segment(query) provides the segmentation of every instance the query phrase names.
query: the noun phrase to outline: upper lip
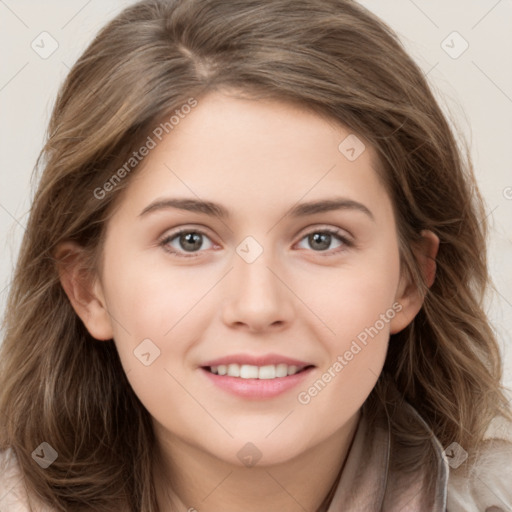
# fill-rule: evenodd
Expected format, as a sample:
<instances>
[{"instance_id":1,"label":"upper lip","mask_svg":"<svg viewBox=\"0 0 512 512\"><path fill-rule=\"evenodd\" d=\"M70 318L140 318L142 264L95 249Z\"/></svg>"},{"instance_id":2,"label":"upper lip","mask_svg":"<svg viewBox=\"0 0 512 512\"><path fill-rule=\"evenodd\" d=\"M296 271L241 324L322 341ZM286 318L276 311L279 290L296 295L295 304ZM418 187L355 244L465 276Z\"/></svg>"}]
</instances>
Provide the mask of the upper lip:
<instances>
[{"instance_id":1,"label":"upper lip","mask_svg":"<svg viewBox=\"0 0 512 512\"><path fill-rule=\"evenodd\" d=\"M233 364L245 365L262 366L283 364L287 364L289 366L296 366L299 368L303 368L309 366L314 366L310 363L276 354L257 355L257 356L246 354L234 354L226 356L220 358L208 361L202 364L201 367L208 367Z\"/></svg>"}]
</instances>

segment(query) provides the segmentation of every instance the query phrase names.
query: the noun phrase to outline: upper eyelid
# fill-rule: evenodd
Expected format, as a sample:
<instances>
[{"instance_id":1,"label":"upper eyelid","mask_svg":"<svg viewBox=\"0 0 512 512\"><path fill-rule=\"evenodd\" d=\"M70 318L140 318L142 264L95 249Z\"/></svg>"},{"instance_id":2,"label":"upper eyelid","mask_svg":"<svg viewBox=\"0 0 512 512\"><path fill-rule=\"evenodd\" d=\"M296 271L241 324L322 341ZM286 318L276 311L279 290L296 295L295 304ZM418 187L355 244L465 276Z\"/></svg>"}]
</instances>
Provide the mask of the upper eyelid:
<instances>
[{"instance_id":1,"label":"upper eyelid","mask_svg":"<svg viewBox=\"0 0 512 512\"><path fill-rule=\"evenodd\" d=\"M354 238L352 234L346 229L330 225L316 225L304 227L300 232L301 239L309 234L316 232L328 231L332 234L336 234L341 237L343 232L347 234L349 238ZM202 226L198 227L189 227L176 228L169 233L167 229L163 235L159 237L160 241L170 238L173 238L184 232L196 232L212 238L208 229Z\"/></svg>"},{"instance_id":2,"label":"upper eyelid","mask_svg":"<svg viewBox=\"0 0 512 512\"><path fill-rule=\"evenodd\" d=\"M343 237L346 232L346 238L354 239L354 236L348 230L340 227L326 224L324 225L318 225L308 226L300 232L301 239L309 234L316 232L321 232L326 231L339 236Z\"/></svg>"},{"instance_id":3,"label":"upper eyelid","mask_svg":"<svg viewBox=\"0 0 512 512\"><path fill-rule=\"evenodd\" d=\"M186 233L192 232L201 234L206 236L211 239L213 238L209 233L207 229L203 227L187 227L183 228L176 228L176 230L172 230L170 231L166 230L163 235L158 238L158 242L162 242L166 240L173 239L181 234Z\"/></svg>"}]
</instances>

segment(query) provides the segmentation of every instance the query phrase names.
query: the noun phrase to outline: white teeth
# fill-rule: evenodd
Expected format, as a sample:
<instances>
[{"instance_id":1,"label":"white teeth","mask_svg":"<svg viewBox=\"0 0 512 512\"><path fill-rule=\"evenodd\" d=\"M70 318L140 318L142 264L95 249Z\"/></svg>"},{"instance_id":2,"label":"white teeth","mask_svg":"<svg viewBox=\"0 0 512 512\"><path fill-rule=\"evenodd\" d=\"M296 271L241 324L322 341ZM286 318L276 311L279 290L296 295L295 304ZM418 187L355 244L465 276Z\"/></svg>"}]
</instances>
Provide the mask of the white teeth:
<instances>
[{"instance_id":1,"label":"white teeth","mask_svg":"<svg viewBox=\"0 0 512 512\"><path fill-rule=\"evenodd\" d=\"M228 369L227 373L229 376L236 377L240 377L240 366L237 364L230 364L229 366L228 364Z\"/></svg>"},{"instance_id":2,"label":"white teeth","mask_svg":"<svg viewBox=\"0 0 512 512\"><path fill-rule=\"evenodd\" d=\"M286 377L288 374L288 365L284 364L278 364L276 367L276 377Z\"/></svg>"},{"instance_id":3,"label":"white teeth","mask_svg":"<svg viewBox=\"0 0 512 512\"><path fill-rule=\"evenodd\" d=\"M250 379L250 378L254 379L259 378L259 370L257 366L247 365L241 365L240 368L240 377L246 379Z\"/></svg>"},{"instance_id":4,"label":"white teeth","mask_svg":"<svg viewBox=\"0 0 512 512\"><path fill-rule=\"evenodd\" d=\"M259 373L258 375L259 379L272 379L276 377L276 367L273 365L267 365L269 366L264 366L259 368Z\"/></svg>"},{"instance_id":5,"label":"white teeth","mask_svg":"<svg viewBox=\"0 0 512 512\"><path fill-rule=\"evenodd\" d=\"M250 365L229 364L229 365L210 366L211 373L217 374L223 376L237 377L245 379L269 379L280 378L292 375L298 372L299 368L294 365L281 364L275 365L258 366Z\"/></svg>"},{"instance_id":6,"label":"white teeth","mask_svg":"<svg viewBox=\"0 0 512 512\"><path fill-rule=\"evenodd\" d=\"M288 367L288 375L292 375L298 372L298 367L293 365L292 365Z\"/></svg>"}]
</instances>

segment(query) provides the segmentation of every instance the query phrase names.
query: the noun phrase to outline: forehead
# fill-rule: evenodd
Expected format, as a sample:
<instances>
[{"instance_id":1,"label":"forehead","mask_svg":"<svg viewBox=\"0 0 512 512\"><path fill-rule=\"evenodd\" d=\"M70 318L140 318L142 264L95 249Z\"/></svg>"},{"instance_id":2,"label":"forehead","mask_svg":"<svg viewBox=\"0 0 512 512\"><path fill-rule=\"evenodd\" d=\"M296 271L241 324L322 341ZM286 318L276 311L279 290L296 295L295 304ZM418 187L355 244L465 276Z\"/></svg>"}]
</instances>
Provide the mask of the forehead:
<instances>
[{"instance_id":1,"label":"forehead","mask_svg":"<svg viewBox=\"0 0 512 512\"><path fill-rule=\"evenodd\" d=\"M355 200L390 207L389 200L376 172L377 158L372 147L346 127L295 104L273 100L258 100L236 97L223 93L215 92L200 98L198 104L169 129L164 117L154 128L167 126L169 132L159 138L152 135L155 144L143 161L127 191L131 204L140 203L167 193L180 196L212 199L230 205L230 211L254 208L252 212L275 209L301 201L310 201L328 196L342 196Z\"/></svg>"}]
</instances>

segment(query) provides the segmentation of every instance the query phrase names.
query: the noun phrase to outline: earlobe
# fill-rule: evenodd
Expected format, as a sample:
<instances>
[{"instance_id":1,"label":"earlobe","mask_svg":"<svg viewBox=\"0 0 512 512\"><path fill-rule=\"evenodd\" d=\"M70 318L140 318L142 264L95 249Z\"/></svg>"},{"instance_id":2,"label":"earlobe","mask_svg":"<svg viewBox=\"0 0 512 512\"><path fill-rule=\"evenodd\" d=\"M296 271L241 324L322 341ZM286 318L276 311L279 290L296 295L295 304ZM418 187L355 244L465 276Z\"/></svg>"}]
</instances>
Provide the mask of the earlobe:
<instances>
[{"instance_id":1,"label":"earlobe","mask_svg":"<svg viewBox=\"0 0 512 512\"><path fill-rule=\"evenodd\" d=\"M400 281L396 296L396 300L401 306L401 310L393 319L390 323L390 333L395 334L401 331L411 323L420 310L425 298L410 275L402 275ZM426 230L421 231L421 240L413 249L414 255L424 279L425 284L430 288L434 282L436 271L436 258L439 247L439 238L432 231Z\"/></svg>"},{"instance_id":2,"label":"earlobe","mask_svg":"<svg viewBox=\"0 0 512 512\"><path fill-rule=\"evenodd\" d=\"M73 308L93 338L100 340L109 340L113 338L112 326L100 283L83 264L83 248L72 242L66 242L59 245L54 254L61 284Z\"/></svg>"}]
</instances>

